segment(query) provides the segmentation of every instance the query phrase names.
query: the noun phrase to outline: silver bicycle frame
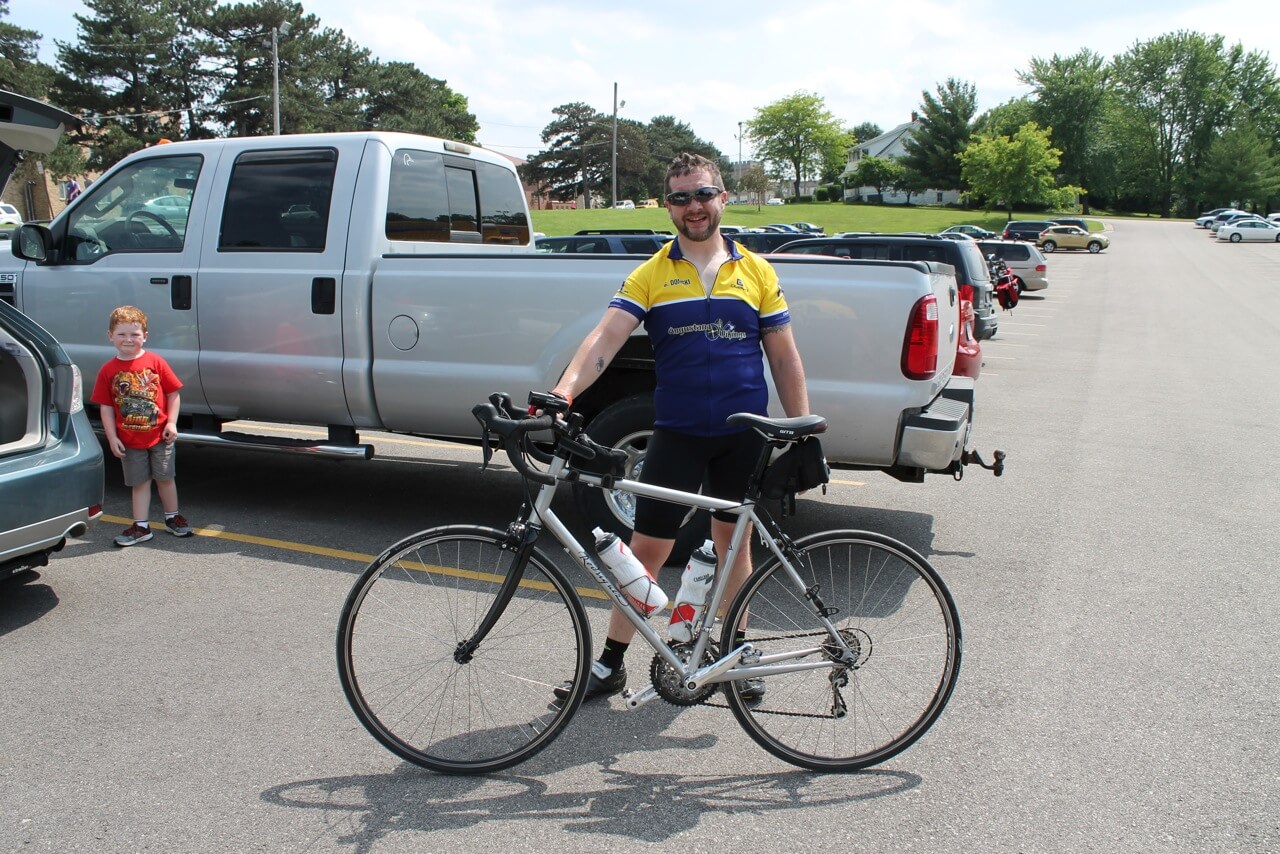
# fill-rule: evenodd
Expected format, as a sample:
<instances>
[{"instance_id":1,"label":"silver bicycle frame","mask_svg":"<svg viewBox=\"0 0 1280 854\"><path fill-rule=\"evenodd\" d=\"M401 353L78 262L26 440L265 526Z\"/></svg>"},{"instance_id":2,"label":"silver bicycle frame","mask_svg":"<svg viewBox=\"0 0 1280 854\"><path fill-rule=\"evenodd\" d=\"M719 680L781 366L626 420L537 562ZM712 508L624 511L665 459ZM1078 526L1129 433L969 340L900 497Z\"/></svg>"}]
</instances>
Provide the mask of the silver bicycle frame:
<instances>
[{"instance_id":1,"label":"silver bicycle frame","mask_svg":"<svg viewBox=\"0 0 1280 854\"><path fill-rule=\"evenodd\" d=\"M832 667L837 665L827 658L813 662L797 661L824 652L822 645L765 656L758 655L750 643L743 644L710 664L690 669L696 663L701 662L711 642L711 628L722 601L734 560L744 544L748 528L754 523L757 529L763 529L752 501L736 502L644 483L628 479L613 479L607 488L618 489L639 496L663 500L698 509L731 513L737 517L728 550L719 563L703 614L703 621L686 666L651 625L629 603L615 585L609 573L597 563L552 510L551 504L560 483L565 480L566 461L556 456L546 471L556 482L542 485L533 503L531 523L548 530L578 564L603 588L626 618L659 656L684 678L687 690L694 691L708 684ZM763 540L779 561L799 591L806 590L804 582L773 537L765 536ZM851 663L855 657L831 621L815 607L813 612L828 632L830 642L838 645L844 653L839 657ZM628 708L636 708L658 697L654 687L650 686L627 700ZM575 479L594 488L606 488L604 478L578 471Z\"/></svg>"}]
</instances>

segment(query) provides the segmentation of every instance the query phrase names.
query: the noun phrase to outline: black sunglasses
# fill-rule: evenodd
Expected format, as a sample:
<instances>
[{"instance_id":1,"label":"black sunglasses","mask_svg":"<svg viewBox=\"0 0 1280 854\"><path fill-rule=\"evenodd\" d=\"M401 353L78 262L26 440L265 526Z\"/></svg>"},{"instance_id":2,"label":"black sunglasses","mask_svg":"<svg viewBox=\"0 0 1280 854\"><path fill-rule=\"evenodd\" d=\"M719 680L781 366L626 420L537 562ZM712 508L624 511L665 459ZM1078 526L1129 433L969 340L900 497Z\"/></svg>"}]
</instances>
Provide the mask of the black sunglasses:
<instances>
[{"instance_id":1,"label":"black sunglasses","mask_svg":"<svg viewBox=\"0 0 1280 854\"><path fill-rule=\"evenodd\" d=\"M686 206L695 199L704 205L724 192L721 188L713 186L704 186L692 191L683 191L668 193L665 198L668 204L681 207Z\"/></svg>"}]
</instances>

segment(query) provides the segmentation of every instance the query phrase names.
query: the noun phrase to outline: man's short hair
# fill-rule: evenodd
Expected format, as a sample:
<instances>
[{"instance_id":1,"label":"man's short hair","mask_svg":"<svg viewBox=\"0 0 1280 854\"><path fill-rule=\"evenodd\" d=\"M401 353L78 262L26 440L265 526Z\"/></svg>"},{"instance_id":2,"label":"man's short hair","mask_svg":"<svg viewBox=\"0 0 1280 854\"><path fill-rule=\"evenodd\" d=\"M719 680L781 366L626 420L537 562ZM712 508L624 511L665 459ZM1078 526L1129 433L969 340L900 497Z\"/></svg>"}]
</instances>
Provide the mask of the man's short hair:
<instances>
[{"instance_id":1,"label":"man's short hair","mask_svg":"<svg viewBox=\"0 0 1280 854\"><path fill-rule=\"evenodd\" d=\"M671 162L667 171L665 182L666 189L670 193L670 180L674 177L698 171L707 171L716 187L723 188L723 179L717 163L699 154L688 152L683 152L675 157Z\"/></svg>"},{"instance_id":2,"label":"man's short hair","mask_svg":"<svg viewBox=\"0 0 1280 854\"><path fill-rule=\"evenodd\" d=\"M114 309L110 316L108 330L112 333L118 324L139 323L144 333L148 331L148 322L147 315L140 308L130 305L125 305Z\"/></svg>"}]
</instances>

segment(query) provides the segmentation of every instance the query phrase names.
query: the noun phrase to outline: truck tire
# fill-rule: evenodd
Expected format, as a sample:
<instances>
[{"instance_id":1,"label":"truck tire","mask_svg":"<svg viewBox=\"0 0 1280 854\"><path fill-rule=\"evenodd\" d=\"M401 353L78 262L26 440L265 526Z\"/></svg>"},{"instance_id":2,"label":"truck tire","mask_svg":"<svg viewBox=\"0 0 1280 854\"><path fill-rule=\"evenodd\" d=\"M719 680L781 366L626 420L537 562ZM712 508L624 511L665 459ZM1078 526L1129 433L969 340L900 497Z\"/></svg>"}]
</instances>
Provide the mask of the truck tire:
<instances>
[{"instance_id":1,"label":"truck tire","mask_svg":"<svg viewBox=\"0 0 1280 854\"><path fill-rule=\"evenodd\" d=\"M655 419L652 394L647 393L623 399L607 407L587 425L587 433L598 443L628 451L628 460L625 476L630 479L638 478ZM629 542L633 526L635 497L625 493L605 491L578 483L574 485L575 504L584 523L589 527L598 527L615 533ZM677 536L676 543L667 562L669 566L683 566L694 549L709 537L710 519L706 511L691 511Z\"/></svg>"}]
</instances>

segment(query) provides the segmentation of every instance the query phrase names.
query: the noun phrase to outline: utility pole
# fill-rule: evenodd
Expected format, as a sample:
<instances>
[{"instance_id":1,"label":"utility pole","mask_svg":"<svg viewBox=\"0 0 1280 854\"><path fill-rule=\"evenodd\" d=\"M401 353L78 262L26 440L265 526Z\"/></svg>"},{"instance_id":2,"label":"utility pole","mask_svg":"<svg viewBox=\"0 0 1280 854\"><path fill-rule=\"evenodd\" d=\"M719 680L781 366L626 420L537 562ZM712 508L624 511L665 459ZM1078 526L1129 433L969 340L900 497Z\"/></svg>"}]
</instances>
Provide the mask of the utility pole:
<instances>
[{"instance_id":1,"label":"utility pole","mask_svg":"<svg viewBox=\"0 0 1280 854\"><path fill-rule=\"evenodd\" d=\"M736 194L738 199L741 199L742 158L742 144L743 128L744 122L740 121L738 123L739 132L738 135L738 146L739 148L737 166L737 190Z\"/></svg>"}]
</instances>

